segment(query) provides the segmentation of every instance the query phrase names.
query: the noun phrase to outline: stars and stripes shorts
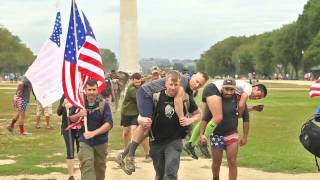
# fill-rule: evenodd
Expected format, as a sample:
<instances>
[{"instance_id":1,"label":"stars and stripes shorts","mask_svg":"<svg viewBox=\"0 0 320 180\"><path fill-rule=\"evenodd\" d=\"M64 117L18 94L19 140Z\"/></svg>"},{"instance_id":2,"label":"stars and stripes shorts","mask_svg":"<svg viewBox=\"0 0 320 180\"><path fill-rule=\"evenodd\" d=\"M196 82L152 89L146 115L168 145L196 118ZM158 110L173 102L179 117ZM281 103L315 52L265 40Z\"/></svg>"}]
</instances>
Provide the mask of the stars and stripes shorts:
<instances>
[{"instance_id":1,"label":"stars and stripes shorts","mask_svg":"<svg viewBox=\"0 0 320 180\"><path fill-rule=\"evenodd\" d=\"M14 108L18 110L20 112L21 112L25 111L28 103L27 100L21 97L15 95L13 101L14 99Z\"/></svg>"},{"instance_id":2,"label":"stars and stripes shorts","mask_svg":"<svg viewBox=\"0 0 320 180\"><path fill-rule=\"evenodd\" d=\"M225 147L233 143L238 142L239 136L238 131L234 131L234 132L229 133L223 136L218 135L216 134L212 134L210 138L210 140L211 146L217 149L221 150L225 149Z\"/></svg>"}]
</instances>

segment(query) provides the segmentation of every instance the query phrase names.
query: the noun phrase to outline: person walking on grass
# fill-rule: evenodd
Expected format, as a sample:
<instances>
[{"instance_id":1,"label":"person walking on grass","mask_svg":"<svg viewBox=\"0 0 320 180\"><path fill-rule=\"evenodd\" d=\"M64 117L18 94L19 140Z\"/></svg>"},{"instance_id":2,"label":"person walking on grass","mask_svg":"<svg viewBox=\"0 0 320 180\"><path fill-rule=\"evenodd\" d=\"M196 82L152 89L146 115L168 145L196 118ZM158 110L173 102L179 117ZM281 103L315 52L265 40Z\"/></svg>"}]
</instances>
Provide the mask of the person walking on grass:
<instances>
[{"instance_id":1,"label":"person walking on grass","mask_svg":"<svg viewBox=\"0 0 320 180\"><path fill-rule=\"evenodd\" d=\"M102 99L98 97L98 86L97 81L93 80L88 80L85 86L85 109L81 109L76 114L76 108L74 107L71 108L71 114L70 119L73 123L77 121L87 115L87 123L88 131L84 131L84 128L81 129L79 133L79 138L80 146L78 156L80 162L81 180L105 180L106 163L108 136L108 134L113 126L112 114L110 109L109 104Z\"/></svg>"},{"instance_id":2,"label":"person walking on grass","mask_svg":"<svg viewBox=\"0 0 320 180\"><path fill-rule=\"evenodd\" d=\"M67 155L66 160L67 165L67 169L69 177L68 180L75 180L74 175L74 158L75 150L78 154L79 150L78 131L78 127L75 127L71 129L67 130L64 130L72 123L69 119L69 110L72 106L64 96L62 96L57 110L57 114L62 117L61 130L61 134L63 135L66 147L66 151ZM76 143L76 147L75 148L74 143Z\"/></svg>"},{"instance_id":3,"label":"person walking on grass","mask_svg":"<svg viewBox=\"0 0 320 180\"><path fill-rule=\"evenodd\" d=\"M52 113L52 106L51 104L45 107L44 108L38 100L37 100L36 117L36 123L35 127L36 129L40 129L41 128L40 123L41 115L44 114L46 122L46 128L49 129L53 129L53 127L50 123L50 121Z\"/></svg>"},{"instance_id":4,"label":"person walking on grass","mask_svg":"<svg viewBox=\"0 0 320 180\"><path fill-rule=\"evenodd\" d=\"M14 104L14 109L16 110L16 114L15 115L12 119L10 124L6 127L9 132L13 132L14 127L16 122L18 122L19 126L19 134L22 135L31 135L31 133L27 132L24 125L25 125L25 115L26 109L30 99L30 95L32 88L31 82L24 76L23 76L19 78L19 81L17 86L16 93L14 96L13 100Z\"/></svg>"}]
</instances>

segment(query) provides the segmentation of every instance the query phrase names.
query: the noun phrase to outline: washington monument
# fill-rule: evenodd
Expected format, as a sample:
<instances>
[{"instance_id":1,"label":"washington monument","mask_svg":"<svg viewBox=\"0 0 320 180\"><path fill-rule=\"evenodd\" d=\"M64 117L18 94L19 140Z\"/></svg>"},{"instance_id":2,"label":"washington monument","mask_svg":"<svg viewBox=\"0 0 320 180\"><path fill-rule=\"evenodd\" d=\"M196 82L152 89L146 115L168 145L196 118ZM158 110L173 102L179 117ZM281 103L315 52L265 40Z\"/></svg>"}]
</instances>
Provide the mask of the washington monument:
<instances>
[{"instance_id":1,"label":"washington monument","mask_svg":"<svg viewBox=\"0 0 320 180\"><path fill-rule=\"evenodd\" d=\"M137 14L137 4L136 0L120 0L120 56L119 69L120 71L131 72L139 72L140 68L138 58L138 37Z\"/></svg>"}]
</instances>

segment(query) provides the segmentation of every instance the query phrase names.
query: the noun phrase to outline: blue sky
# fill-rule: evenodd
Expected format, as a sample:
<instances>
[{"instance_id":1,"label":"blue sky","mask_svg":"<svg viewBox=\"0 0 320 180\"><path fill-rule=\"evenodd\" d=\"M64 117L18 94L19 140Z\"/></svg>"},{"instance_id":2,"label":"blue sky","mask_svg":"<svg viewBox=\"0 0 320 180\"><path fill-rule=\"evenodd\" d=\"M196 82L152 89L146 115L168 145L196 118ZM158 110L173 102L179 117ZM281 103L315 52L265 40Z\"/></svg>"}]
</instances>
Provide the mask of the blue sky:
<instances>
[{"instance_id":1,"label":"blue sky","mask_svg":"<svg viewBox=\"0 0 320 180\"><path fill-rule=\"evenodd\" d=\"M298 16L303 11L303 7L307 0L269 0L265 1L251 0L138 0L138 6L139 50L139 58L157 57L164 58L199 58L200 54L205 51L216 42L230 36L234 36L260 34L264 32L279 28L284 24L290 23L296 20ZM0 23L6 27L14 34L19 36L23 42L37 54L42 45L52 32L55 15L57 10L55 6L57 0L0 0ZM119 51L119 10L120 0L77 0L77 2L87 15L95 33L98 42L101 47L110 49L118 55ZM61 8L64 32L68 22L71 0L62 0Z\"/></svg>"}]
</instances>

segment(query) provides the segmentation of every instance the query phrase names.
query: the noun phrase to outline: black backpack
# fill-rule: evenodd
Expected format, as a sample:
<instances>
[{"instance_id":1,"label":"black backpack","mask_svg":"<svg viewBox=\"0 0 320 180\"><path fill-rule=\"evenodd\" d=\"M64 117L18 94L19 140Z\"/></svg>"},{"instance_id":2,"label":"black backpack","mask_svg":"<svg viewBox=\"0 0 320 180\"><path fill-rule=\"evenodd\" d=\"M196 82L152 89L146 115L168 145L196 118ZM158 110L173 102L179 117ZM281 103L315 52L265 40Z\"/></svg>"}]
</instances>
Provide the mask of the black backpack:
<instances>
[{"instance_id":1,"label":"black backpack","mask_svg":"<svg viewBox=\"0 0 320 180\"><path fill-rule=\"evenodd\" d=\"M317 157L320 158L320 127L313 122L314 118L312 118L303 124L301 128L301 132L299 138L301 143L304 147L306 149L315 156L315 158L316 166L318 167L318 171L320 171L319 165L317 159Z\"/></svg>"}]
</instances>

